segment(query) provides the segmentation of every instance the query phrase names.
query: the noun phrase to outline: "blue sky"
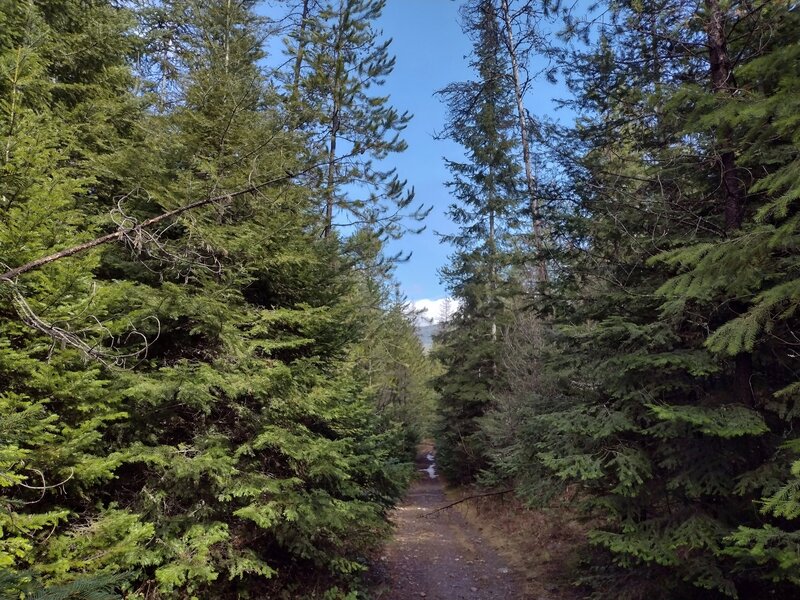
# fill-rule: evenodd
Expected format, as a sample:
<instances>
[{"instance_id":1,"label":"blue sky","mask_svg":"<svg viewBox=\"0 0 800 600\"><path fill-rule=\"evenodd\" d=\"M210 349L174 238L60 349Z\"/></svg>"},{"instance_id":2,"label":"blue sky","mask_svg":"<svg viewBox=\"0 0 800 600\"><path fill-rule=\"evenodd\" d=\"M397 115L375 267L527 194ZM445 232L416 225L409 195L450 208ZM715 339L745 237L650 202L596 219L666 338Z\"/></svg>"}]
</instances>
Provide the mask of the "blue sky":
<instances>
[{"instance_id":1,"label":"blue sky","mask_svg":"<svg viewBox=\"0 0 800 600\"><path fill-rule=\"evenodd\" d=\"M445 213L451 201L445 183L449 176L442 157L459 158L462 154L460 147L450 141L434 140L434 133L442 129L446 116L445 107L434 93L452 82L470 78L469 59L470 45L468 39L462 34L458 19L458 3L450 0L389 0L380 23L385 36L393 39L390 50L396 57L396 70L387 78L386 89L394 106L412 113L414 117L404 133L404 137L409 146L407 151L390 158L391 163L397 167L399 175L415 188L417 202L434 207L426 223L427 229L419 235L409 235L390 246L389 251L400 249L413 252L410 261L398 265L396 273L405 294L412 300L441 298L447 294L439 282L438 269L446 264L450 248L439 243L436 232L451 232L453 227Z\"/></svg>"}]
</instances>

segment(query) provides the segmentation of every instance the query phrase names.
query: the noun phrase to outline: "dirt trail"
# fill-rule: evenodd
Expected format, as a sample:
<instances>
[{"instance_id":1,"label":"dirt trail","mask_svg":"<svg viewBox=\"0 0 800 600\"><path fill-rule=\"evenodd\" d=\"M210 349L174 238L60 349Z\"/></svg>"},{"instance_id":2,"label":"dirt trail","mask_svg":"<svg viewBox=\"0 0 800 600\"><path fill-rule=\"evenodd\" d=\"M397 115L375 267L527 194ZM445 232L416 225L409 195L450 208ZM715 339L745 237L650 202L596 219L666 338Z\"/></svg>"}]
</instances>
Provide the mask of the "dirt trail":
<instances>
[{"instance_id":1,"label":"dirt trail","mask_svg":"<svg viewBox=\"0 0 800 600\"><path fill-rule=\"evenodd\" d=\"M442 480L435 476L432 449L423 447L416 463L421 476L411 489L405 501L394 512L393 519L397 527L395 537L385 550L382 562L385 569L383 590L376 595L381 600L407 600L417 598L432 600L522 600L520 581L509 566L482 538L480 533L465 521L457 511L450 509L436 513L426 518L421 516L448 503Z\"/></svg>"}]
</instances>

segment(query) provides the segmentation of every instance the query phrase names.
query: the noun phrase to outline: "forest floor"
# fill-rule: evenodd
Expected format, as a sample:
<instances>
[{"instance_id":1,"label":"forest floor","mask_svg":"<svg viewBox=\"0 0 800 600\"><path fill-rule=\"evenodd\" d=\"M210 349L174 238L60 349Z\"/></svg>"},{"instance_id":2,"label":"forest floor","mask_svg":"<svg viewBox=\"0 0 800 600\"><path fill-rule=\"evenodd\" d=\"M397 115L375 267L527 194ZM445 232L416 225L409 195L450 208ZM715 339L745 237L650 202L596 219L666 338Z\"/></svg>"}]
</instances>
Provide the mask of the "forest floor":
<instances>
[{"instance_id":1,"label":"forest floor","mask_svg":"<svg viewBox=\"0 0 800 600\"><path fill-rule=\"evenodd\" d=\"M416 463L419 475L404 501L391 515L397 530L373 570L372 579L377 581L372 596L379 600L407 600L417 598L432 600L567 600L577 597L567 584L563 572L566 558L581 537L581 532L575 523L555 522L536 511L527 511L512 499L501 500L500 496L467 501L437 512L432 512L470 494L471 490L446 490L444 481L436 475L432 444L422 444Z\"/></svg>"}]
</instances>

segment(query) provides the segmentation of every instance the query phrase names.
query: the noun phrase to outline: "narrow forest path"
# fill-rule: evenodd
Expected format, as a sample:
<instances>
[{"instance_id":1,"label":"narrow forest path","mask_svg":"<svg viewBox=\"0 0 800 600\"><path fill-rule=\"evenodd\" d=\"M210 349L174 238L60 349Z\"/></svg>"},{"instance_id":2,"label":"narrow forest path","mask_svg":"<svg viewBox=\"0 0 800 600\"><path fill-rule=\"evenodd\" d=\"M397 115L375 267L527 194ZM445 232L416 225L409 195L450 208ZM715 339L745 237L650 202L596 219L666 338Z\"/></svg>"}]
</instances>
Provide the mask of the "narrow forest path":
<instances>
[{"instance_id":1,"label":"narrow forest path","mask_svg":"<svg viewBox=\"0 0 800 600\"><path fill-rule=\"evenodd\" d=\"M417 467L421 477L415 482L405 500L394 512L393 519L396 525L395 536L385 550L382 562L385 568L383 590L376 595L381 600L407 600L417 598L432 600L519 600L523 598L518 579L509 566L488 544L477 530L464 520L458 511L450 509L426 517L422 516L447 504L443 481L436 475L432 446L422 446L417 461Z\"/></svg>"}]
</instances>

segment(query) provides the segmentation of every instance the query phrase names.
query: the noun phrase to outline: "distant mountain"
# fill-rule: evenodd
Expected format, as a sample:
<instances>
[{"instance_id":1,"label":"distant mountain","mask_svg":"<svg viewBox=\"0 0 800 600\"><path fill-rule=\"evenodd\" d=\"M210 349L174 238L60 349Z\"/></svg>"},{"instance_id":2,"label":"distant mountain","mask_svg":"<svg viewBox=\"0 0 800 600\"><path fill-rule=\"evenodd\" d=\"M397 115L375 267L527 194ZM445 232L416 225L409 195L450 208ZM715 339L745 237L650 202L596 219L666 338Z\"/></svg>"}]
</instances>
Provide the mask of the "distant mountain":
<instances>
[{"instance_id":1,"label":"distant mountain","mask_svg":"<svg viewBox=\"0 0 800 600\"><path fill-rule=\"evenodd\" d=\"M428 350L432 347L433 341L433 336L439 332L441 327L439 323L434 323L426 325L418 325L416 328L418 336L424 348Z\"/></svg>"}]
</instances>

